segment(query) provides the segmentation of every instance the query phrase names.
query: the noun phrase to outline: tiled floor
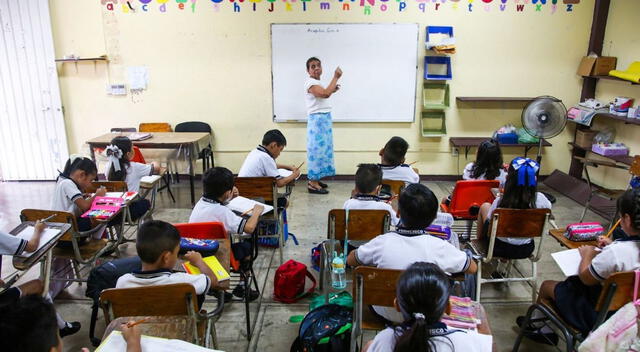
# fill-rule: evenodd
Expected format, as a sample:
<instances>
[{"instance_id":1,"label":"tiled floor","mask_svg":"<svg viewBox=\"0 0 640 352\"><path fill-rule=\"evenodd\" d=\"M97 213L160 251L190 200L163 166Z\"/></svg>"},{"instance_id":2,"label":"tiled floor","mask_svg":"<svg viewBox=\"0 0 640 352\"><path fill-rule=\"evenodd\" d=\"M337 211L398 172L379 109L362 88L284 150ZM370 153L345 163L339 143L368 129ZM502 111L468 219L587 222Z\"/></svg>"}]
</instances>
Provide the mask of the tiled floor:
<instances>
[{"instance_id":1,"label":"tiled floor","mask_svg":"<svg viewBox=\"0 0 640 352\"><path fill-rule=\"evenodd\" d=\"M291 316L305 314L308 310L308 300L288 305L274 301L272 297L274 272L280 264L277 251L269 249L261 249L255 268L262 294L260 299L251 304L250 314L254 332L250 342L246 335L244 305L240 303L225 305L225 311L216 326L221 349L227 351L288 351L291 343L297 334L298 324L288 322ZM330 209L340 208L351 192L353 182L331 181L329 189L331 193L326 196L308 194L303 183L295 188L288 214L289 222L289 231L296 234L300 243L297 247L290 240L284 250L284 260L292 258L310 265L310 249L326 237L327 214ZM482 300L488 315L498 351L510 351L516 335L514 318L525 313L529 304L514 302L530 300L530 288L522 284L512 284L507 288L499 289L491 285L483 285ZM24 208L47 208L54 184L46 182L0 183L0 230L8 231L19 223L18 212ZM79 351L80 347L90 347L88 336L91 301L84 296L85 285L72 285L55 303L58 310L68 321L82 321L83 326L80 332L64 339L65 351ZM185 222L190 214L188 182L183 181L173 187L176 203L171 202L167 194L160 194L154 218L171 222ZM547 279L563 279L562 274L548 254L560 250L560 246L548 237L542 248L544 254L538 266L540 281ZM552 192L559 199L552 209L559 225L577 221L583 208L569 199ZM424 182L440 198L448 194L453 186L453 182ZM520 351L551 351L550 347L525 341ZM13 269L9 258L5 257L3 261L2 277L6 277ZM122 246L121 251L122 255L135 255L135 247L131 242ZM104 320L100 315L97 330L99 336L104 328ZM208 298L204 308L212 308L215 304L214 298ZM599 222L604 220L589 212L587 217ZM36 276L38 270L34 268L27 278ZM365 336L374 336L370 332ZM196 194L202 192L197 188Z\"/></svg>"}]
</instances>

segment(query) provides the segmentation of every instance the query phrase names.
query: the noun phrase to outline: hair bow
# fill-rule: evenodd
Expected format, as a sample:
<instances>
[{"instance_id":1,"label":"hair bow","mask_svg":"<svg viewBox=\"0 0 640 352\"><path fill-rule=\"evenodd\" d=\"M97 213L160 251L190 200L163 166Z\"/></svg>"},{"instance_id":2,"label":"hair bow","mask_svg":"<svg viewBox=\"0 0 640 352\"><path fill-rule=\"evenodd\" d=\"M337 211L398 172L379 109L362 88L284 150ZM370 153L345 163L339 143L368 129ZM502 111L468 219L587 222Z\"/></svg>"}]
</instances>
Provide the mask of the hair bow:
<instances>
[{"instance_id":1,"label":"hair bow","mask_svg":"<svg viewBox=\"0 0 640 352\"><path fill-rule=\"evenodd\" d=\"M424 320L425 319L425 315L421 313L413 313L413 317L417 320L420 319Z\"/></svg>"},{"instance_id":2,"label":"hair bow","mask_svg":"<svg viewBox=\"0 0 640 352\"><path fill-rule=\"evenodd\" d=\"M529 158L517 157L511 162L511 166L518 172L518 186L536 186L537 182L536 179L536 174L540 167L540 165L535 161ZM525 181L528 177L528 183Z\"/></svg>"},{"instance_id":3,"label":"hair bow","mask_svg":"<svg viewBox=\"0 0 640 352\"><path fill-rule=\"evenodd\" d=\"M110 165L106 166L109 171L112 164L116 172L120 171L121 169L119 160L123 157L123 153L122 151L118 146L114 145L108 145L105 150L105 154L109 160Z\"/></svg>"}]
</instances>

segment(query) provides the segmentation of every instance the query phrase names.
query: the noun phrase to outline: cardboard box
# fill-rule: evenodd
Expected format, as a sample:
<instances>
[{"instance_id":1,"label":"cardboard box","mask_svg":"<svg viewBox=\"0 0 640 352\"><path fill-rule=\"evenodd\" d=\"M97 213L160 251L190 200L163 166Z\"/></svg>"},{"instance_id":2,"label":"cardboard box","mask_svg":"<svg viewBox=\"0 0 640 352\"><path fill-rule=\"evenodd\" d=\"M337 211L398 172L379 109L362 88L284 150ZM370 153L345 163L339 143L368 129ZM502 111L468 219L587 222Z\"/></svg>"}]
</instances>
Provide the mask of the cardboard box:
<instances>
[{"instance_id":1,"label":"cardboard box","mask_svg":"<svg viewBox=\"0 0 640 352\"><path fill-rule=\"evenodd\" d=\"M586 149L591 149L593 143L593 139L599 131L589 130L577 130L576 133L575 144L580 147Z\"/></svg>"},{"instance_id":2,"label":"cardboard box","mask_svg":"<svg viewBox=\"0 0 640 352\"><path fill-rule=\"evenodd\" d=\"M593 76L608 75L609 71L616 69L617 57L600 57L596 58L590 57L583 57L578 68L577 74L583 76Z\"/></svg>"}]
</instances>

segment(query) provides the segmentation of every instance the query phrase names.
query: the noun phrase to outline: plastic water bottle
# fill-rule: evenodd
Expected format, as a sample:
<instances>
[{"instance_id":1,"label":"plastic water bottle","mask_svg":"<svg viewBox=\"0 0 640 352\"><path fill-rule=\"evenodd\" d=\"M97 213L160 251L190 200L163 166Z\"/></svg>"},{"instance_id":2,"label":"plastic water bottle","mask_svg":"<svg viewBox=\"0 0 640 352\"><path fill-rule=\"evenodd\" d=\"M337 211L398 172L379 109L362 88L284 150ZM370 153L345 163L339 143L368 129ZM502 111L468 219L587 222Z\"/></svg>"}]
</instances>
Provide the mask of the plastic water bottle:
<instances>
[{"instance_id":1,"label":"plastic water bottle","mask_svg":"<svg viewBox=\"0 0 640 352\"><path fill-rule=\"evenodd\" d=\"M343 260L341 256L338 256L334 250L334 258L332 262L332 284L333 288L342 290L346 288L345 269L345 265Z\"/></svg>"}]
</instances>

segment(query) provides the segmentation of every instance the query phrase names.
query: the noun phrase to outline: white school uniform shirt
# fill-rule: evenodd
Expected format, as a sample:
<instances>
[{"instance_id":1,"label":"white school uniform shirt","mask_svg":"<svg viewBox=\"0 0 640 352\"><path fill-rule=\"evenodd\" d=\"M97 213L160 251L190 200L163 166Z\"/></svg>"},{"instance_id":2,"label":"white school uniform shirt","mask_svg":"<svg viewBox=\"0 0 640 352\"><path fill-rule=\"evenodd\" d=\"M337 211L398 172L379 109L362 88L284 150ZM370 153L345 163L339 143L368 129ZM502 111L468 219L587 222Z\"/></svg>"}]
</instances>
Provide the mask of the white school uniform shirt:
<instances>
[{"instance_id":1,"label":"white school uniform shirt","mask_svg":"<svg viewBox=\"0 0 640 352\"><path fill-rule=\"evenodd\" d=\"M395 211L390 204L380 200L375 197L360 197L356 196L356 197L346 200L343 206L343 209L356 210L385 210L389 212L391 225L395 227L399 221Z\"/></svg>"},{"instance_id":2,"label":"white school uniform shirt","mask_svg":"<svg viewBox=\"0 0 640 352\"><path fill-rule=\"evenodd\" d=\"M11 235L4 232L0 231L0 255L20 255L25 249L27 245L28 241L27 241L16 236Z\"/></svg>"},{"instance_id":3,"label":"white school uniform shirt","mask_svg":"<svg viewBox=\"0 0 640 352\"><path fill-rule=\"evenodd\" d=\"M462 179L465 180L486 180L485 174L480 175L479 177L475 178L472 177L472 170L475 162L471 162L466 165L463 171ZM504 169L500 169L499 175L494 179L499 181L500 183L500 187L504 187L504 185L506 181L507 173Z\"/></svg>"},{"instance_id":4,"label":"white school uniform shirt","mask_svg":"<svg viewBox=\"0 0 640 352\"><path fill-rule=\"evenodd\" d=\"M419 183L420 181L419 175L408 165L404 164L399 165L395 166L391 166L379 164L380 167L383 173L383 179L404 181L406 183Z\"/></svg>"},{"instance_id":5,"label":"white school uniform shirt","mask_svg":"<svg viewBox=\"0 0 640 352\"><path fill-rule=\"evenodd\" d=\"M589 270L593 277L601 281L605 280L611 275L617 272L633 271L640 269L640 237L636 236L632 236L629 238L616 240L603 248L601 252L595 256L590 265Z\"/></svg>"},{"instance_id":6,"label":"white school uniform shirt","mask_svg":"<svg viewBox=\"0 0 640 352\"><path fill-rule=\"evenodd\" d=\"M249 153L245 159L238 173L238 177L273 177L280 178L276 162L267 149L260 145Z\"/></svg>"},{"instance_id":7,"label":"white school uniform shirt","mask_svg":"<svg viewBox=\"0 0 640 352\"><path fill-rule=\"evenodd\" d=\"M189 219L189 223L206 222L222 222L228 234L240 234L244 233L244 228L247 220L237 215L227 207L217 201L202 197L196 204L192 211Z\"/></svg>"},{"instance_id":8,"label":"white school uniform shirt","mask_svg":"<svg viewBox=\"0 0 640 352\"><path fill-rule=\"evenodd\" d=\"M54 210L70 212L76 216L80 216L81 212L75 203L75 200L82 197L82 192L76 183L71 179L60 175L56 185L50 207L50 210Z\"/></svg>"},{"instance_id":9,"label":"white school uniform shirt","mask_svg":"<svg viewBox=\"0 0 640 352\"><path fill-rule=\"evenodd\" d=\"M539 209L545 208L548 209L552 209L552 204L542 193L538 192L536 194L536 208ZM532 239L514 238L506 238L496 237L496 239L515 245L522 245L527 244L532 241ZM492 214L496 208L497 209L501 199L500 197L497 197L492 204L490 209L488 215L487 219L491 219Z\"/></svg>"},{"instance_id":10,"label":"white school uniform shirt","mask_svg":"<svg viewBox=\"0 0 640 352\"><path fill-rule=\"evenodd\" d=\"M449 333L444 336L435 336L430 338L429 341L433 342L434 351L439 352L458 352L462 351L469 352L481 352L481 345L475 341L473 335L463 330L455 329L448 329ZM377 334L367 352L390 352L394 350L397 340L401 334L400 328L396 331L392 328L386 328Z\"/></svg>"},{"instance_id":11,"label":"white school uniform shirt","mask_svg":"<svg viewBox=\"0 0 640 352\"><path fill-rule=\"evenodd\" d=\"M197 295L202 295L208 291L211 283L209 279L206 275L202 274L193 275L179 272L177 273L173 273L168 269L160 269L162 270L148 271L142 271L126 274L117 279L116 288L128 288L165 285L180 283L187 283L193 285Z\"/></svg>"},{"instance_id":12,"label":"white school uniform shirt","mask_svg":"<svg viewBox=\"0 0 640 352\"><path fill-rule=\"evenodd\" d=\"M140 181L142 177L149 176L153 173L153 166L150 164L144 164L136 162L130 162L129 166L126 168L126 172L125 181L127 184L128 191L135 192L139 192L140 186Z\"/></svg>"},{"instance_id":13,"label":"white school uniform shirt","mask_svg":"<svg viewBox=\"0 0 640 352\"><path fill-rule=\"evenodd\" d=\"M360 264L379 268L403 270L415 262L424 262L433 263L447 273L460 273L466 271L470 266L471 258L464 252L456 248L448 242L429 235L402 235L395 232L390 232L378 236L358 248L355 253L356 259ZM387 319L399 323L403 321L403 316L392 307L383 307L373 306L375 311ZM396 230L401 232L404 230Z\"/></svg>"},{"instance_id":14,"label":"white school uniform shirt","mask_svg":"<svg viewBox=\"0 0 640 352\"><path fill-rule=\"evenodd\" d=\"M304 84L305 97L305 101L307 108L308 115L316 113L326 113L331 112L332 108L327 99L314 96L309 90L312 86L317 85L322 87L322 83L320 81L310 77L308 77Z\"/></svg>"}]
</instances>

